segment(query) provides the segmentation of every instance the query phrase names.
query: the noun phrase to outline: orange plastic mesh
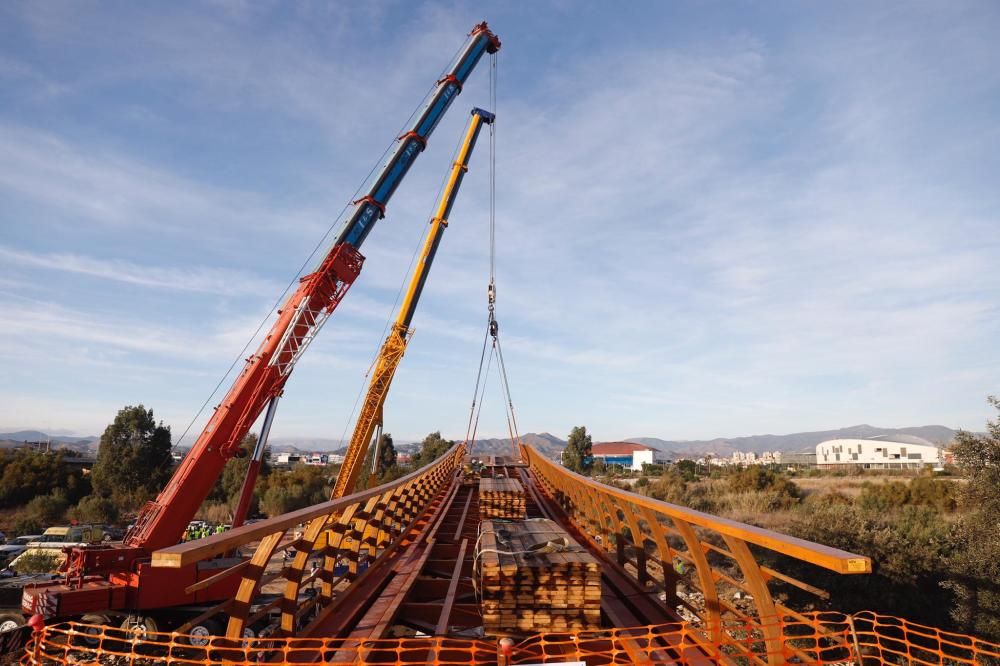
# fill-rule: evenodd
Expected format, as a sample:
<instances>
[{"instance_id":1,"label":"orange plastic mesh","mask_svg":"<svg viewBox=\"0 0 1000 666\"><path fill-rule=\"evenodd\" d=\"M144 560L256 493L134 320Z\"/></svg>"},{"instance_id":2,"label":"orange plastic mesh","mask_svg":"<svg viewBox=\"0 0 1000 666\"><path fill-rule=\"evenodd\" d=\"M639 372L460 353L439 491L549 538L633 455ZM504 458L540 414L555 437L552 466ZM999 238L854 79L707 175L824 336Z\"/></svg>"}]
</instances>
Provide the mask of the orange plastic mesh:
<instances>
[{"instance_id":1,"label":"orange plastic mesh","mask_svg":"<svg viewBox=\"0 0 1000 666\"><path fill-rule=\"evenodd\" d=\"M601 664L769 664L786 663L841 664L981 665L1000 663L1000 644L935 629L896 618L865 612L851 616L835 613L814 613L767 622L725 621L720 628L683 623L568 633L541 633L514 644L504 652L496 640L433 637L354 641L345 639L259 638L234 641L215 636L206 646L192 646L189 637L173 633L150 634L139 640L121 629L76 623L61 623L38 631L22 660L23 665L86 664L256 664L261 662L295 664L323 662L338 664L429 664L445 666L464 664L517 664L583 661L589 666ZM774 641L775 629L780 640Z\"/></svg>"}]
</instances>

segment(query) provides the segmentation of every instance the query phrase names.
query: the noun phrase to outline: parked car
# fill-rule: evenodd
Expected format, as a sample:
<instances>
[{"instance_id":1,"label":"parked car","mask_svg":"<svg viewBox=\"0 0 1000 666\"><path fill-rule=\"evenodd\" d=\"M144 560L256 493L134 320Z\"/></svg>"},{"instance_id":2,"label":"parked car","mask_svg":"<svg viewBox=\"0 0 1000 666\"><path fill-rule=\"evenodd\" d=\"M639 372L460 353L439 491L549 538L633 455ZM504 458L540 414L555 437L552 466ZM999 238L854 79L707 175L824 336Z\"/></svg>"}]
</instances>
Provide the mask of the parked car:
<instances>
[{"instance_id":1,"label":"parked car","mask_svg":"<svg viewBox=\"0 0 1000 666\"><path fill-rule=\"evenodd\" d=\"M4 545L0 546L0 568L7 568L9 564L26 550L29 543L42 539L42 535L25 535L14 538Z\"/></svg>"},{"instance_id":2,"label":"parked car","mask_svg":"<svg viewBox=\"0 0 1000 666\"><path fill-rule=\"evenodd\" d=\"M67 559L64 549L74 546L79 546L101 542L104 536L102 525L75 525L71 526L50 527L38 538L27 543L27 548L6 565L17 572L17 563L19 559L36 554L43 554L55 557L56 565L60 565Z\"/></svg>"},{"instance_id":3,"label":"parked car","mask_svg":"<svg viewBox=\"0 0 1000 666\"><path fill-rule=\"evenodd\" d=\"M125 534L125 529L120 527L105 525L103 526L104 538L105 541L122 541Z\"/></svg>"}]
</instances>

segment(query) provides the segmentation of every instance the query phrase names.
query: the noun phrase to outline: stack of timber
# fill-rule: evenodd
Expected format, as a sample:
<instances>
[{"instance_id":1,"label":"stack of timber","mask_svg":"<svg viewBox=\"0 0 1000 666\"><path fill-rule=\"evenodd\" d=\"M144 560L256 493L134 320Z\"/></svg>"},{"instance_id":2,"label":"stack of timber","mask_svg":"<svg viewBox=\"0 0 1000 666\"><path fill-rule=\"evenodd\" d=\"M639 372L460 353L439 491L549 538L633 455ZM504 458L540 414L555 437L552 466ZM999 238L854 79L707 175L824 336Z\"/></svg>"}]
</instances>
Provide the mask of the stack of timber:
<instances>
[{"instance_id":1,"label":"stack of timber","mask_svg":"<svg viewBox=\"0 0 1000 666\"><path fill-rule=\"evenodd\" d=\"M481 478L479 484L479 497L480 519L494 518L520 520L526 518L526 505L524 489L518 480L507 478Z\"/></svg>"},{"instance_id":2,"label":"stack of timber","mask_svg":"<svg viewBox=\"0 0 1000 666\"><path fill-rule=\"evenodd\" d=\"M509 523L489 520L483 521L476 553L476 580L481 601L481 610L486 634L498 635L542 631L572 631L600 628L601 572L599 561L573 540L556 522L543 519Z\"/></svg>"}]
</instances>

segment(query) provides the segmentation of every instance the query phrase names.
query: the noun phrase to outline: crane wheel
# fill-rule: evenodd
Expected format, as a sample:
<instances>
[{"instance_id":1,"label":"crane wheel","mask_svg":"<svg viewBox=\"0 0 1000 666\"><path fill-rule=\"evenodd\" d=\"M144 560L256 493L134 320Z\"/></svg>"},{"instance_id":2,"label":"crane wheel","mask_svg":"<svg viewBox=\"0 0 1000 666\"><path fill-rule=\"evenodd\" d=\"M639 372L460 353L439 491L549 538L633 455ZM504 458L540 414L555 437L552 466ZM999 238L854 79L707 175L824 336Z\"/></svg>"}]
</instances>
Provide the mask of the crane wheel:
<instances>
[{"instance_id":1,"label":"crane wheel","mask_svg":"<svg viewBox=\"0 0 1000 666\"><path fill-rule=\"evenodd\" d=\"M100 625L94 626L83 627L80 633L84 635L78 640L86 647L98 647L101 642L101 637L104 632L103 627L111 624L111 620L107 615L97 614L88 614L81 617L81 623L87 625Z\"/></svg>"},{"instance_id":2,"label":"crane wheel","mask_svg":"<svg viewBox=\"0 0 1000 666\"><path fill-rule=\"evenodd\" d=\"M155 619L149 616L127 616L123 621L120 626L131 638L136 638L141 640L146 639L152 634L159 632L159 626Z\"/></svg>"},{"instance_id":3,"label":"crane wheel","mask_svg":"<svg viewBox=\"0 0 1000 666\"><path fill-rule=\"evenodd\" d=\"M9 612L0 612L0 632L4 632L19 628L25 624L25 619L22 613L13 611Z\"/></svg>"},{"instance_id":4,"label":"crane wheel","mask_svg":"<svg viewBox=\"0 0 1000 666\"><path fill-rule=\"evenodd\" d=\"M209 619L193 626L189 631L189 643L195 647L207 647L211 642L212 637L224 635L222 623L218 620L214 619Z\"/></svg>"}]
</instances>

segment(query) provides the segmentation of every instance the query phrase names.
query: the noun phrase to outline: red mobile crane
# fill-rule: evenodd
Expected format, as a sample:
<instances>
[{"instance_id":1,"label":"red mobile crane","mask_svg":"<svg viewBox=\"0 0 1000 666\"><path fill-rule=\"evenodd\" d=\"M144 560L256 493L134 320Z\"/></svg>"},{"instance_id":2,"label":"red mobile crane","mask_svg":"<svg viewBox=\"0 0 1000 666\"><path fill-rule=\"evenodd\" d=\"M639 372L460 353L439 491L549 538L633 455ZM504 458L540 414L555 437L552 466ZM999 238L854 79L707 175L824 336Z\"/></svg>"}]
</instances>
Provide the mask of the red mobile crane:
<instances>
[{"instance_id":1,"label":"red mobile crane","mask_svg":"<svg viewBox=\"0 0 1000 666\"><path fill-rule=\"evenodd\" d=\"M112 611L141 615L139 623L152 630L158 623L148 611L233 597L239 579L231 577L188 594L185 589L234 564L232 557L180 569L151 568L151 552L177 543L230 458L239 453L240 442L266 408L266 413L246 484L252 486L279 398L293 367L357 277L365 260L358 250L376 222L384 216L386 204L482 56L500 49L500 42L484 21L472 30L467 41L409 129L398 140L397 146L366 195L354 202L356 206L331 247L312 272L301 278L297 290L286 300L273 327L243 369L160 495L144 507L121 545L71 548L62 580L25 586L21 604L25 613L62 618ZM241 500L236 517L241 522L247 508Z\"/></svg>"}]
</instances>

